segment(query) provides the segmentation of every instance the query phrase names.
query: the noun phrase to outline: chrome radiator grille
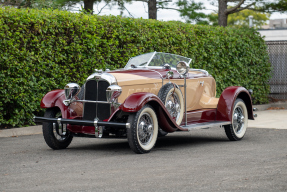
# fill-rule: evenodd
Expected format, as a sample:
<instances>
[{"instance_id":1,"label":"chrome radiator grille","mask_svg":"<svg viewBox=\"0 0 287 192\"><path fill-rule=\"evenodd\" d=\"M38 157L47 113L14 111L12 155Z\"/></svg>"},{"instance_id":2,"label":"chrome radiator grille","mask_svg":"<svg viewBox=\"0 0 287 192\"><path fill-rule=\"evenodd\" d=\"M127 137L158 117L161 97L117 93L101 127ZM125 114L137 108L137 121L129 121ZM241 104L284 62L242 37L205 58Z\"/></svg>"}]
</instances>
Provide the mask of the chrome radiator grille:
<instances>
[{"instance_id":1,"label":"chrome radiator grille","mask_svg":"<svg viewBox=\"0 0 287 192\"><path fill-rule=\"evenodd\" d=\"M102 80L96 81L98 80L88 80L85 85L85 91L84 98L85 100L100 101L107 101L106 94L106 90L109 85L110 84L106 81ZM86 120L93 120L97 117L98 119L103 120L110 118L111 108L110 104L96 103L92 103L86 102L88 103L84 103L84 108L83 119Z\"/></svg>"}]
</instances>

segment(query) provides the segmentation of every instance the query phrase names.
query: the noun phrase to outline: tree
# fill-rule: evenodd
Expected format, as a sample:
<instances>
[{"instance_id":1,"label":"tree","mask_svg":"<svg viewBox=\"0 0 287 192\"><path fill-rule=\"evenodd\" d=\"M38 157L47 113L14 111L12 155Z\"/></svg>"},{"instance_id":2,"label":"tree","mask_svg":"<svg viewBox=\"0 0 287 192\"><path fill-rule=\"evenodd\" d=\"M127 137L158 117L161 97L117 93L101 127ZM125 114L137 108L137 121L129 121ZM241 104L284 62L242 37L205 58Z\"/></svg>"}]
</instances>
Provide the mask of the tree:
<instances>
[{"instance_id":1,"label":"tree","mask_svg":"<svg viewBox=\"0 0 287 192\"><path fill-rule=\"evenodd\" d=\"M18 8L23 7L31 7L32 2L31 1L33 0L26 0L28 1L24 0L1 0L0 3L0 5L5 6L13 6Z\"/></svg>"},{"instance_id":2,"label":"tree","mask_svg":"<svg viewBox=\"0 0 287 192\"><path fill-rule=\"evenodd\" d=\"M256 11L246 9L246 10L241 11L233 14L230 14L228 17L227 25L230 26L243 26L248 27L249 25L249 18L248 18L251 14L253 17L253 24L254 28L259 28L263 25L267 24L266 21L268 21L270 17L270 14L268 13L263 13ZM218 14L216 13L212 13L207 16L208 20L208 24L215 26L219 25L218 24Z\"/></svg>"},{"instance_id":3,"label":"tree","mask_svg":"<svg viewBox=\"0 0 287 192\"><path fill-rule=\"evenodd\" d=\"M267 24L266 21L268 21L270 17L270 14L268 13L262 13L257 11L249 10L246 9L246 10L241 11L230 15L228 18L228 25L243 26L248 27L249 25L249 18L248 18L251 14L253 17L253 24L254 28L259 28L263 25Z\"/></svg>"},{"instance_id":4,"label":"tree","mask_svg":"<svg viewBox=\"0 0 287 192\"><path fill-rule=\"evenodd\" d=\"M204 19L208 16L204 13L198 11L202 10L205 9L205 8L201 2L199 3L193 2L195 1L180 0L176 2L176 5L179 7L176 10L180 12L180 16L185 19L186 22L188 23L195 22L199 24L205 24L206 22ZM166 7L165 9L167 9Z\"/></svg>"},{"instance_id":5,"label":"tree","mask_svg":"<svg viewBox=\"0 0 287 192\"><path fill-rule=\"evenodd\" d=\"M88 13L93 14L93 6L95 2L99 2L101 1L93 0L82 0L84 1L80 0L57 0L55 1L63 7L65 6L68 7L72 7L72 6L81 2L84 2L84 6L83 9Z\"/></svg>"},{"instance_id":6,"label":"tree","mask_svg":"<svg viewBox=\"0 0 287 192\"><path fill-rule=\"evenodd\" d=\"M148 18L151 19L157 19L157 11L160 9L167 9L179 11L181 16L186 19L187 22L197 21L201 21L202 19L206 17L207 16L203 13L197 12L204 9L203 4L204 3L197 3L193 0L178 0L172 4L172 0L102 0L107 4L102 8L101 8L97 14L99 14L105 6L110 5L110 6L117 5L118 5L121 10L126 10L131 15L129 11L126 9L125 5L126 3L130 3L134 1L140 1L146 3L147 3L148 11ZM55 0L63 6L71 6L77 3L82 2L84 3L84 11L93 14L93 5L102 1L100 0L83 0L85 1L79 0ZM172 6L173 5L177 6L176 7L176 8Z\"/></svg>"},{"instance_id":7,"label":"tree","mask_svg":"<svg viewBox=\"0 0 287 192\"><path fill-rule=\"evenodd\" d=\"M256 2L256 0L252 1L242 0L218 0L218 24L221 26L227 26L228 15L242 11L246 9L248 9L255 6ZM235 6L230 6L229 8L228 3L235 3Z\"/></svg>"},{"instance_id":8,"label":"tree","mask_svg":"<svg viewBox=\"0 0 287 192\"><path fill-rule=\"evenodd\" d=\"M266 12L270 13L275 12L279 12L284 13L282 12L287 12L287 0L277 0L276 2L272 1L256 0L218 0L218 21L219 25L224 26L228 25L227 24L228 16L231 14L237 13L239 12L247 9L260 12ZM228 6L228 3L234 3L236 4L231 7Z\"/></svg>"},{"instance_id":9,"label":"tree","mask_svg":"<svg viewBox=\"0 0 287 192\"><path fill-rule=\"evenodd\" d=\"M60 9L61 7L58 3L53 0L2 0L2 1L0 0L0 5L5 6L11 6L19 8L37 8L35 9L49 8Z\"/></svg>"},{"instance_id":10,"label":"tree","mask_svg":"<svg viewBox=\"0 0 287 192\"><path fill-rule=\"evenodd\" d=\"M276 2L266 3L262 8L263 11L266 11L270 13L273 12L280 12L282 13L287 12L287 0L280 0Z\"/></svg>"}]
</instances>

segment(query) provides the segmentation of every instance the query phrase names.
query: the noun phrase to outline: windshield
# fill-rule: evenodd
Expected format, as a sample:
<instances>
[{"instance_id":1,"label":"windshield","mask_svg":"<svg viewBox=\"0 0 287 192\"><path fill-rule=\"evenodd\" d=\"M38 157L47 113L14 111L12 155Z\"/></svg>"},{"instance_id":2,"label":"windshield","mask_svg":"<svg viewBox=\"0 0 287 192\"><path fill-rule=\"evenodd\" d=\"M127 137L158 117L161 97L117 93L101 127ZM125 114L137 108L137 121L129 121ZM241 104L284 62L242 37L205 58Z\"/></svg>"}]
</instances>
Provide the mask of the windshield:
<instances>
[{"instance_id":1,"label":"windshield","mask_svg":"<svg viewBox=\"0 0 287 192\"><path fill-rule=\"evenodd\" d=\"M134 57L130 59L125 67L126 68L130 68L143 67L148 63L155 53L153 52L149 53L148 53Z\"/></svg>"},{"instance_id":2,"label":"windshield","mask_svg":"<svg viewBox=\"0 0 287 192\"><path fill-rule=\"evenodd\" d=\"M172 67L176 68L176 66L179 61L184 61L188 64L190 64L191 60L190 58L185 57L173 54L168 53L154 52L150 52L152 53L148 53L134 57L130 59L125 67L126 68L132 68L145 67L149 66L154 67L164 66L164 64L168 64Z\"/></svg>"}]
</instances>

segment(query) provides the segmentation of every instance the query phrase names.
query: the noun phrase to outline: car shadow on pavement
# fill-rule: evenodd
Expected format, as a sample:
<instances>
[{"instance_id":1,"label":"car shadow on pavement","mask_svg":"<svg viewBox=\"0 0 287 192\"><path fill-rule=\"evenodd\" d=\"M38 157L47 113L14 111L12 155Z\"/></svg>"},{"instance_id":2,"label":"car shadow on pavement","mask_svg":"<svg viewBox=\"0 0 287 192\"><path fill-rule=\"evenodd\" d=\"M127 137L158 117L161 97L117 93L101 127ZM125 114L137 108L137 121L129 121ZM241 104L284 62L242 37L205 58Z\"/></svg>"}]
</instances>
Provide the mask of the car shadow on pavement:
<instances>
[{"instance_id":1,"label":"car shadow on pavement","mask_svg":"<svg viewBox=\"0 0 287 192\"><path fill-rule=\"evenodd\" d=\"M158 150L163 150L169 151L176 150L179 148L188 148L192 147L195 148L199 146L206 145L210 145L214 146L216 144L222 144L228 142L230 142L226 136L222 134L215 133L215 134L209 133L211 134L194 134L196 135L181 133L177 133L175 134L170 134L164 137L159 137L153 150L151 151ZM67 148L72 151L78 150L85 151L95 151L100 152L98 151L108 152L133 153L130 148L127 139L91 139L88 141L84 138L80 138L80 143L73 141L71 146Z\"/></svg>"}]
</instances>

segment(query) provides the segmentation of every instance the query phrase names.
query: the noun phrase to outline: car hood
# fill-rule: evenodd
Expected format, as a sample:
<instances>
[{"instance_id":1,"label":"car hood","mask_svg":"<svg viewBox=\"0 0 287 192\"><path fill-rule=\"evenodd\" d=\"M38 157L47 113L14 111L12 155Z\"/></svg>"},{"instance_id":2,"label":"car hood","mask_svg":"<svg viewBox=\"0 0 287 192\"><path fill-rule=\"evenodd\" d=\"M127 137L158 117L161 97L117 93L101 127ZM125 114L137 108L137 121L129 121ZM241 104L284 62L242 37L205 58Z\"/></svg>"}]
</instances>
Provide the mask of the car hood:
<instances>
[{"instance_id":1,"label":"car hood","mask_svg":"<svg viewBox=\"0 0 287 192\"><path fill-rule=\"evenodd\" d=\"M138 85L153 83L161 83L162 81L162 74L154 70L146 69L134 69L128 70L120 69L122 70L117 70L110 72L116 79L119 86Z\"/></svg>"}]
</instances>

